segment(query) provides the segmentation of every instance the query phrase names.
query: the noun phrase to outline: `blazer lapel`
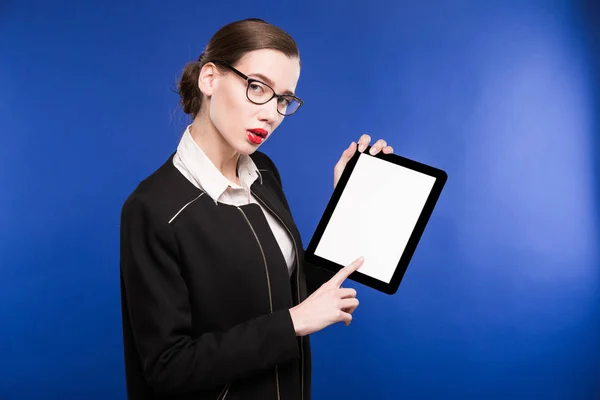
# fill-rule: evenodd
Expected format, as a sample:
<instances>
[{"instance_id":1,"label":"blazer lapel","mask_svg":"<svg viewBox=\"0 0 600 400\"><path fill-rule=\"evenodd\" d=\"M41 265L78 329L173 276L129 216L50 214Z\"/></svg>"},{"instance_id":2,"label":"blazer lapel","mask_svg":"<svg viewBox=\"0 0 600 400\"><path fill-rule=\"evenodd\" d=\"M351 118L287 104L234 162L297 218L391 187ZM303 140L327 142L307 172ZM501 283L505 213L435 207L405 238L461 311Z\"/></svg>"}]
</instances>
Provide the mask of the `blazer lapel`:
<instances>
[{"instance_id":1,"label":"blazer lapel","mask_svg":"<svg viewBox=\"0 0 600 400\"><path fill-rule=\"evenodd\" d=\"M300 234L294 222L291 214L287 210L283 203L263 185L257 184L252 186L252 192L259 202L274 214L283 224L294 238L298 258L300 258L303 253L302 243Z\"/></svg>"},{"instance_id":2,"label":"blazer lapel","mask_svg":"<svg viewBox=\"0 0 600 400\"><path fill-rule=\"evenodd\" d=\"M275 194L268 190L266 186L259 183L252 186L252 192L259 203L276 216L282 223L292 236L295 247L296 259L294 272L291 278L292 291L294 300L294 304L298 304L307 296L306 285L304 282L304 251L300 234L293 220L292 216L280 199ZM298 340L302 341L301 336Z\"/></svg>"},{"instance_id":3,"label":"blazer lapel","mask_svg":"<svg viewBox=\"0 0 600 400\"><path fill-rule=\"evenodd\" d=\"M304 268L304 251L300 234L294 221L292 216L280 199L272 191L268 190L267 186L257 183L252 186L252 192L258 202L274 214L282 222L284 226L289 232L294 240L296 257L296 266L291 278L292 291L295 304L299 304L307 295L306 285L304 282L305 277Z\"/></svg>"}]
</instances>

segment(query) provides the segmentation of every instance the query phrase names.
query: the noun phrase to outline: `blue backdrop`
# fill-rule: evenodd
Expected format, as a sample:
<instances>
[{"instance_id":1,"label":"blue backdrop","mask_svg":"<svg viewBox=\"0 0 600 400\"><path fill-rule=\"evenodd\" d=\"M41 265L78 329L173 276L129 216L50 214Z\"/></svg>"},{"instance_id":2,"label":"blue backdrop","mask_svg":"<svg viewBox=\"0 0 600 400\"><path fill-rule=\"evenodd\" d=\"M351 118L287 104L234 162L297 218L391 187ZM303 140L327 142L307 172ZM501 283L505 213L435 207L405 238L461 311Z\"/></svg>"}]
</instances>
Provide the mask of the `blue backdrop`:
<instances>
[{"instance_id":1,"label":"blue backdrop","mask_svg":"<svg viewBox=\"0 0 600 400\"><path fill-rule=\"evenodd\" d=\"M188 120L179 108L174 86L184 63L197 57L213 32L229 21L250 17L261 17L286 29L298 41L304 65L297 93L307 102L300 113L286 120L263 148L277 162L298 225L307 244L331 194L333 167L345 147L364 132L387 139L397 153L442 168L450 174L448 182L397 295L389 297L355 283L361 303L351 327L335 326L314 335L314 399L598 399L600 395L600 150L599 9L592 1L488 1L308 2L170 2L96 2L0 2L0 400L41 399L124 399L118 264L120 206L129 192L173 151ZM364 218L386 218L375 210L362 210Z\"/></svg>"}]
</instances>

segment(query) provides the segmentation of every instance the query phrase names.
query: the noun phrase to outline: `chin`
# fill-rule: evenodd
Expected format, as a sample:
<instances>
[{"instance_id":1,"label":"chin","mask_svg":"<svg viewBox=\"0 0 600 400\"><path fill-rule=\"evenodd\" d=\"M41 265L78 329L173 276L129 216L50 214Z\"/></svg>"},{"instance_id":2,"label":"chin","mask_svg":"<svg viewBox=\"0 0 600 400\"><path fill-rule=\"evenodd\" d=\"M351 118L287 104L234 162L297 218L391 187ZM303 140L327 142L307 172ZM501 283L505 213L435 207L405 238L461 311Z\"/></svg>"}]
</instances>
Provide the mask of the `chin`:
<instances>
[{"instance_id":1,"label":"chin","mask_svg":"<svg viewBox=\"0 0 600 400\"><path fill-rule=\"evenodd\" d=\"M242 138L230 138L234 140L228 140L229 144L234 151L240 154L246 155L250 155L257 151L265 142L268 138L265 138L259 143L254 142L246 136Z\"/></svg>"},{"instance_id":2,"label":"chin","mask_svg":"<svg viewBox=\"0 0 600 400\"><path fill-rule=\"evenodd\" d=\"M259 149L262 144L258 145L247 142L237 146L236 147L236 151L240 153L240 154L249 155L253 154L255 152Z\"/></svg>"}]
</instances>

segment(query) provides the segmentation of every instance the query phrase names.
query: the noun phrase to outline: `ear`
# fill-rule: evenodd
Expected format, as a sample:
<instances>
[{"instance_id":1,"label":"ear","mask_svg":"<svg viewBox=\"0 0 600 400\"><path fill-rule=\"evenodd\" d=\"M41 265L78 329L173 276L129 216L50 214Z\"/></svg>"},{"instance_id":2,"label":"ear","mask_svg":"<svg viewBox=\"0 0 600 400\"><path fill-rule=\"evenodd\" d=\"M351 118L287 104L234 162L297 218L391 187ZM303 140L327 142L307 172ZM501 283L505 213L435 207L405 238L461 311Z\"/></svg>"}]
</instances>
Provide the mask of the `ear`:
<instances>
[{"instance_id":1,"label":"ear","mask_svg":"<svg viewBox=\"0 0 600 400\"><path fill-rule=\"evenodd\" d=\"M213 63L206 63L201 69L198 80L198 86L200 90L205 96L210 97L213 93L216 85L217 79L219 72L216 67Z\"/></svg>"}]
</instances>

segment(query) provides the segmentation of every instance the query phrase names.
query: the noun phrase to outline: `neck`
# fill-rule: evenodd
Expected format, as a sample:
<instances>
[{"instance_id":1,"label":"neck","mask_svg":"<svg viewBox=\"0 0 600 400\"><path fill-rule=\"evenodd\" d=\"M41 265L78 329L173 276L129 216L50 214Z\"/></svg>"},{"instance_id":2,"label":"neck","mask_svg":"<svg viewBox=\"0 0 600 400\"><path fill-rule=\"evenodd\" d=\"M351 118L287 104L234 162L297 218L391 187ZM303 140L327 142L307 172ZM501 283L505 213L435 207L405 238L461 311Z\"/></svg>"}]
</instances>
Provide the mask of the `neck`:
<instances>
[{"instance_id":1,"label":"neck","mask_svg":"<svg viewBox=\"0 0 600 400\"><path fill-rule=\"evenodd\" d=\"M205 116L199 114L194 120L190 127L190 133L193 139L215 166L224 176L232 182L238 183L237 172L237 166L240 154L232 148L217 130L210 120Z\"/></svg>"}]
</instances>

